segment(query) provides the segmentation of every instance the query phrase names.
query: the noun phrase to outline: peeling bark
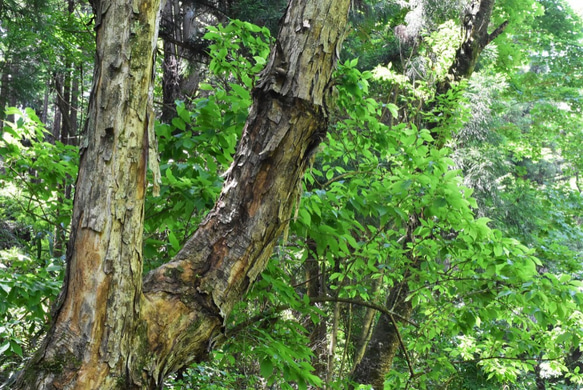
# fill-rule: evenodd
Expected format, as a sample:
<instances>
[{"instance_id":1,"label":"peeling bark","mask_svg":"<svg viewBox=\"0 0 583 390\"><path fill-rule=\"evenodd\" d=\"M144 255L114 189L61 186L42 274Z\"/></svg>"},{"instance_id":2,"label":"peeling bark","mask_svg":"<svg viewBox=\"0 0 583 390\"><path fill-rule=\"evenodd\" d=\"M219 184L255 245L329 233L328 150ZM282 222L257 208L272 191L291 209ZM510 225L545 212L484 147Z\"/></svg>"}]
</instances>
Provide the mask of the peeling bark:
<instances>
[{"instance_id":1,"label":"peeling bark","mask_svg":"<svg viewBox=\"0 0 583 390\"><path fill-rule=\"evenodd\" d=\"M67 255L68 267L65 284L46 340L18 378L16 389L161 389L164 377L193 361L203 359L221 332L227 316L265 266L280 234L288 223L306 166L325 134L328 122L325 104L348 17L349 0L291 1L280 30L280 38L253 94L254 102L233 163L226 176L224 187L215 207L173 261L153 271L142 281L142 251L143 214L147 159L150 152L149 128L153 123L151 104L152 61L161 6L159 0L103 0L91 2L96 11L97 62L77 185L71 235Z\"/></svg>"},{"instance_id":2,"label":"peeling bark","mask_svg":"<svg viewBox=\"0 0 583 390\"><path fill-rule=\"evenodd\" d=\"M143 287L150 312L165 317L156 321L164 325L155 334L167 334L169 339L181 336L172 350L166 351L167 357L157 357L159 369L170 372L195 358L191 350L201 351L199 356L204 354L213 338L219 335L227 315L265 266L279 237L289 220L303 174L312 155L325 134L328 121L324 103L331 86L330 82L343 36L343 27L346 23L349 2L343 0L313 2L291 1L281 27L277 44L253 94L254 102L234 161L227 174L223 190L216 205L194 235L172 261L149 274ZM160 364L169 358L176 365Z\"/></svg>"},{"instance_id":3,"label":"peeling bark","mask_svg":"<svg viewBox=\"0 0 583 390\"><path fill-rule=\"evenodd\" d=\"M141 311L143 210L148 144L147 130L153 119L151 104L151 84L153 68L153 55L158 31L159 0L141 1L104 0L95 2L97 39L96 64L85 139L82 145L79 174L76 189L71 234L67 252L67 270L66 279L53 318L53 323L43 344L22 372L15 389L79 389L140 388L144 383L141 369L136 363L142 359L140 334L145 325L140 317Z\"/></svg>"}]
</instances>

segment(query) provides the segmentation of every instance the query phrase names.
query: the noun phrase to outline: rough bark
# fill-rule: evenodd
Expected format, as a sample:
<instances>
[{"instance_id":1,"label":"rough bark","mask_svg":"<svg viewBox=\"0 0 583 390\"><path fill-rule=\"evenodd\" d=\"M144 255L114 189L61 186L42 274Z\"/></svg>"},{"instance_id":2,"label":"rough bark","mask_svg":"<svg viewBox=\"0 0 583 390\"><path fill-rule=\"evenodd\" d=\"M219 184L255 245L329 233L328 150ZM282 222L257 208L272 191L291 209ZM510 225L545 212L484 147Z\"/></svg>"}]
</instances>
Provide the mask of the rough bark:
<instances>
[{"instance_id":1,"label":"rough bark","mask_svg":"<svg viewBox=\"0 0 583 390\"><path fill-rule=\"evenodd\" d=\"M491 33L487 33L495 0L472 0L465 11L462 28L462 42L456 53L455 59L448 72L449 77L437 86L437 92L444 95L452 86L452 81L456 82L470 77L474 70L480 55L484 48L506 29L507 22L505 22ZM374 329L373 334L362 359L355 369L352 378L356 383L372 384L374 389L382 389L385 377L391 368L393 360L397 353L400 346L400 338L396 320L386 315L381 315ZM390 289L387 299L387 308L405 320L409 320L414 309L406 299L408 292L407 279L402 283ZM415 229L418 223L417 218L412 218L408 227L409 236ZM430 128L436 125L431 123L424 126ZM408 237L407 241L412 243L413 237Z\"/></svg>"},{"instance_id":2,"label":"rough bark","mask_svg":"<svg viewBox=\"0 0 583 390\"><path fill-rule=\"evenodd\" d=\"M97 63L77 185L71 235L67 255L68 269L65 283L48 337L18 379L17 389L152 389L161 387L165 376L206 355L232 308L263 269L280 234L288 223L302 176L327 127L326 97L331 87L331 77L340 49L348 14L349 0L291 1L281 27L279 40L253 94L254 102L234 162L226 175L224 187L215 207L173 261L153 271L142 281L142 239L146 165L149 152L149 128L153 123L151 100L152 59L156 41L160 5L158 0L103 0L92 2L96 9Z\"/></svg>"},{"instance_id":3,"label":"rough bark","mask_svg":"<svg viewBox=\"0 0 583 390\"><path fill-rule=\"evenodd\" d=\"M141 293L142 279L141 257L146 166L148 153L148 130L154 119L151 107L151 84L153 68L153 51L156 43L159 0L124 1L120 0L93 1L96 13L96 64L85 139L81 147L80 167L76 190L71 232L67 253L67 271L65 284L53 317L53 323L43 344L20 375L16 388L39 389L89 389L140 388L149 384L139 363L142 359L146 322L140 318L143 297Z\"/></svg>"},{"instance_id":4,"label":"rough bark","mask_svg":"<svg viewBox=\"0 0 583 390\"><path fill-rule=\"evenodd\" d=\"M213 338L219 335L226 316L264 267L278 238L289 220L301 179L308 163L325 133L327 125L325 100L331 86L330 80L339 52L348 11L348 0L313 1L307 2L294 0L290 3L279 33L279 39L271 54L270 61L253 93L254 102L234 161L226 176L224 187L216 205L194 235L172 261L148 275L144 287L151 316L160 317L154 322L160 326L149 336L159 339L161 334L171 340L177 339L173 349L164 351L155 358L156 370L171 371L196 357L204 354Z\"/></svg>"}]
</instances>

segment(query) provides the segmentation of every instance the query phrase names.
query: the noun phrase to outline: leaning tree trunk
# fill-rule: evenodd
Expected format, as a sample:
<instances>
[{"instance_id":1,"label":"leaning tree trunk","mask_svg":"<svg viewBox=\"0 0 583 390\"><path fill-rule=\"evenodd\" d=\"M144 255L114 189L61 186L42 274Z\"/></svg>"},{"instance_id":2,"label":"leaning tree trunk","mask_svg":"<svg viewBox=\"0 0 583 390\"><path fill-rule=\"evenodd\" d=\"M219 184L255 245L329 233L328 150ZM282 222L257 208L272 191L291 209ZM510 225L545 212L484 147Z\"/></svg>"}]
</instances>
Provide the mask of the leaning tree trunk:
<instances>
[{"instance_id":1,"label":"leaning tree trunk","mask_svg":"<svg viewBox=\"0 0 583 390\"><path fill-rule=\"evenodd\" d=\"M327 120L326 100L332 84L331 79L347 23L349 0L291 1L281 26L279 38L253 95L254 101L234 162L226 175L224 187L215 207L172 262L152 271L142 283L142 241L144 196L146 189L146 168L152 135L148 130L153 123L151 104L151 81L160 5L158 1L95 0L97 35L97 63L87 128L87 139L83 145L67 259L68 265L66 280L51 328L43 345L27 365L18 379L16 389L153 389L161 387L165 376L206 355L221 331L228 314L264 267L280 234L288 222L306 166L326 132Z\"/></svg>"},{"instance_id":2,"label":"leaning tree trunk","mask_svg":"<svg viewBox=\"0 0 583 390\"><path fill-rule=\"evenodd\" d=\"M485 47L504 31L507 25L506 21L492 32L488 34L488 29L495 0L472 0L465 10L462 29L462 41L460 46L457 50L455 58L448 72L450 76L437 86L437 93L444 94L452 87L452 81L456 82L470 77L473 72L479 57ZM373 331L373 334L362 359L356 367L351 377L356 383L367 384L372 384L374 389L382 389L385 377L391 369L393 360L401 346L398 326L401 324L382 313ZM388 309L398 315L403 325L410 319L414 309L407 297L408 293L407 278L400 284L396 285L389 291L386 304ZM412 233L418 225L417 217L409 221L408 232ZM436 125L430 122L426 127L430 129ZM419 266L419 262L412 262L412 267ZM415 238L408 237L408 241Z\"/></svg>"}]
</instances>

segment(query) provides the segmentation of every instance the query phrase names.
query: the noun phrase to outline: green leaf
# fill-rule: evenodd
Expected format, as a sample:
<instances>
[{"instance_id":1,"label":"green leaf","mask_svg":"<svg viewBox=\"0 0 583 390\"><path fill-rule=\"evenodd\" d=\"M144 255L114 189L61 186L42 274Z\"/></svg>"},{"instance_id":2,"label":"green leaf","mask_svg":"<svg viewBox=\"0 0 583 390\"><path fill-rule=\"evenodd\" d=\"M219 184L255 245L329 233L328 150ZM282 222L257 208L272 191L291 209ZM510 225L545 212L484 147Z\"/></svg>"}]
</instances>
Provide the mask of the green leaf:
<instances>
[{"instance_id":1,"label":"green leaf","mask_svg":"<svg viewBox=\"0 0 583 390\"><path fill-rule=\"evenodd\" d=\"M23 351L21 345L17 342L15 340L11 340L10 343L11 350L16 354L21 357L23 356Z\"/></svg>"},{"instance_id":2,"label":"green leaf","mask_svg":"<svg viewBox=\"0 0 583 390\"><path fill-rule=\"evenodd\" d=\"M172 125L181 130L184 131L186 130L186 124L184 120L179 117L176 117L171 120Z\"/></svg>"},{"instance_id":3,"label":"green leaf","mask_svg":"<svg viewBox=\"0 0 583 390\"><path fill-rule=\"evenodd\" d=\"M173 232L169 230L168 235L168 236L170 243L172 247L175 251L179 251L181 248L180 244L177 238Z\"/></svg>"},{"instance_id":4,"label":"green leaf","mask_svg":"<svg viewBox=\"0 0 583 390\"><path fill-rule=\"evenodd\" d=\"M0 288L6 292L6 293L10 293L11 289L12 289L11 286L8 285L3 283L0 283Z\"/></svg>"},{"instance_id":5,"label":"green leaf","mask_svg":"<svg viewBox=\"0 0 583 390\"><path fill-rule=\"evenodd\" d=\"M274 366L274 365L271 359L263 359L260 363L260 372L262 377L267 379L268 378L273 374Z\"/></svg>"},{"instance_id":6,"label":"green leaf","mask_svg":"<svg viewBox=\"0 0 583 390\"><path fill-rule=\"evenodd\" d=\"M4 354L9 348L10 350L11 344L9 340L8 340L6 340L0 347L0 356Z\"/></svg>"},{"instance_id":7,"label":"green leaf","mask_svg":"<svg viewBox=\"0 0 583 390\"><path fill-rule=\"evenodd\" d=\"M250 94L248 90L244 88L237 84L231 83L230 82L230 86L236 94L238 96L245 101L249 101L250 103Z\"/></svg>"},{"instance_id":8,"label":"green leaf","mask_svg":"<svg viewBox=\"0 0 583 390\"><path fill-rule=\"evenodd\" d=\"M306 226L310 226L311 224L311 214L305 208L301 208L299 211L300 219L302 223Z\"/></svg>"}]
</instances>

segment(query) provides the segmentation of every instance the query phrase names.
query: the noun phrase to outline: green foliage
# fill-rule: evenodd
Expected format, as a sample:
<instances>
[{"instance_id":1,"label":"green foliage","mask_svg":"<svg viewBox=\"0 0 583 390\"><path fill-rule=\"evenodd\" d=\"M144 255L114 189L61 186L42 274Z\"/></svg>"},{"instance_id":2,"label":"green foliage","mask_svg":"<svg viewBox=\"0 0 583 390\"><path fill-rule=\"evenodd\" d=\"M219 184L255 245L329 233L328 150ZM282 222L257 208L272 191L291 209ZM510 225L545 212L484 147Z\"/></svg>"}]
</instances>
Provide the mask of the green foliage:
<instances>
[{"instance_id":1,"label":"green foliage","mask_svg":"<svg viewBox=\"0 0 583 390\"><path fill-rule=\"evenodd\" d=\"M353 11L354 28L345 56L360 59L342 60L335 75L337 109L331 114L329 131L305 177L304 190L288 232L265 270L226 323L226 340L212 354L209 362L194 365L166 384L173 389L304 388L342 388L346 383L361 333L365 332L366 303L383 306L390 289L405 285L414 310L409 322L398 324L405 351L398 355L386 380L386 388L532 389L544 370L555 388L569 388L582 381L577 366L582 324L582 256L581 141L581 20L560 1L497 1L494 26L511 19L507 32L487 48L472 80L438 95L435 87L445 79L459 40L456 2L421 1L409 4L427 6L416 41L406 48L394 35L394 26L413 22L406 8L388 2L360 1ZM176 102L177 117L156 127L163 175L160 198L147 197L144 254L147 269L173 257L216 201L248 114L253 86L266 62L271 41L267 28L235 20L227 25L208 28L210 73L194 99ZM16 122L5 125L0 141L0 220L19 226L0 241L14 248L0 252L0 370L10 372L34 349L57 293L63 266L61 258L71 211L71 192L78 166L75 148L45 141L48 134L32 110L9 109ZM47 77L53 71L69 71L72 64L84 63L91 33L73 34L87 29L88 15L46 11L35 29L27 29L30 19L17 22L16 14L25 17L20 2L4 2L0 48L2 64L19 61ZM271 20L281 9L246 0L237 5L239 13ZM312 351L314 329L321 324L336 345L330 357ZM320 296L314 297L305 274L316 264ZM34 86L20 88L23 95L41 87L42 79L30 78ZM51 26L56 30L36 47L37 35ZM330 373L323 370L327 357L331 364ZM529 46L528 56L516 48Z\"/></svg>"},{"instance_id":2,"label":"green foliage","mask_svg":"<svg viewBox=\"0 0 583 390\"><path fill-rule=\"evenodd\" d=\"M395 118L399 107L388 104L384 106L367 97L370 87L371 74L358 72L354 61L341 64L338 74L340 79L338 105L343 114L335 124L317 161L306 176L307 189L297 213L297 222L292 225L296 235L315 241L317 254L327 269L331 288L336 296L383 303L382 297L373 286L376 279L388 287L404 281L412 292L410 299L416 309L415 321L419 327L405 327L401 330L416 371L421 373L412 378L403 362L399 360L387 380L388 388L430 388L449 380L461 380L458 368L472 361L483 381L517 382L529 372L533 372L540 359L553 361L558 369L566 369L560 359L577 344L579 317L570 315L577 312L582 296L577 287L579 282L567 283L568 277L544 272L543 264L534 251L488 226L489 218L474 219L472 208L478 207L470 189L464 186L448 150L435 143L430 132L416 127L414 123L402 123L389 127L378 120L385 110ZM375 72L383 83L404 84L409 82L392 74ZM411 96L423 96L422 84L408 87ZM444 118L439 126L457 129L460 123ZM566 247L553 243L555 262ZM453 98L441 105L458 104L459 99ZM554 217L565 224L564 212ZM414 218L415 231L408 230ZM540 232L541 222L532 222ZM553 334L563 334L559 343ZM415 115L410 106L405 112ZM574 252L562 253L564 259Z\"/></svg>"},{"instance_id":3,"label":"green foliage","mask_svg":"<svg viewBox=\"0 0 583 390\"><path fill-rule=\"evenodd\" d=\"M0 7L0 73L9 75L9 82L3 85L3 98L12 97L22 106L31 107L40 112L43 108L42 96L49 83L53 81L56 74L71 72L75 69L85 68L89 74L92 67L94 47L94 34L91 24L91 14L82 5L78 5L75 13L70 13L65 10L66 2L28 0L4 2ZM4 119L4 107L0 107L0 118Z\"/></svg>"},{"instance_id":4,"label":"green foliage","mask_svg":"<svg viewBox=\"0 0 583 390\"><path fill-rule=\"evenodd\" d=\"M248 295L248 302L254 303L255 310L250 310L249 304L241 304L233 316L233 330L241 329L240 321L250 326L234 333L234 344L227 344L225 351L230 350L238 351L239 348L244 347L240 351L246 358L259 362L259 375L267 380L268 385L275 385L279 388L292 389L291 383L296 383L298 387L304 389L308 386L321 387L322 381L311 373L314 369L311 364L313 354L308 346L309 340L306 329L296 318L305 318L307 323L318 318L318 310L307 304L307 295L303 300L293 288L297 266L297 258L301 253L290 251L288 256L276 258L270 263ZM259 325L247 322L249 317L258 319ZM272 311L265 311L264 307L274 307Z\"/></svg>"},{"instance_id":5,"label":"green foliage","mask_svg":"<svg viewBox=\"0 0 583 390\"><path fill-rule=\"evenodd\" d=\"M256 25L267 27L272 35L276 36L278 28L278 22L283 15L288 2L284 0L241 0L231 4L232 18L248 21Z\"/></svg>"},{"instance_id":6,"label":"green foliage","mask_svg":"<svg viewBox=\"0 0 583 390\"><path fill-rule=\"evenodd\" d=\"M233 78L243 87L252 88L257 75L263 68L270 50L270 32L266 27L262 28L251 23L233 19L228 25L209 26L204 38L213 42L209 47L211 58L209 69L213 75L225 81Z\"/></svg>"},{"instance_id":7,"label":"green foliage","mask_svg":"<svg viewBox=\"0 0 583 390\"><path fill-rule=\"evenodd\" d=\"M33 110L27 108L24 112L12 107L6 113L16 116L16 123L5 123L0 141L0 153L3 159L2 174L0 174L0 180L9 191L12 185L12 194L4 193L4 202L10 202L9 195L23 200L16 212L25 214L33 225L39 228L51 229L58 225L63 227L67 226L70 220L72 208L72 199L61 196L58 190L73 185L77 174L78 158L77 148L72 146L64 145L58 141L53 144L44 140L49 134Z\"/></svg>"},{"instance_id":8,"label":"green foliage","mask_svg":"<svg viewBox=\"0 0 583 390\"><path fill-rule=\"evenodd\" d=\"M18 240L11 243L12 249L0 250L0 354L0 370L7 375L18 368L18 364L36 348L48 321L48 312L59 291L64 268L62 247L71 216L72 200L63 195L66 188L72 184L76 178L78 158L76 148L58 143L52 144L44 140L49 135L33 110L8 109L8 114L15 115L16 123L5 123L0 140L0 206L0 220L5 221L0 227L3 231L11 225L21 226L23 231L13 233ZM1 249L9 246L0 242Z\"/></svg>"},{"instance_id":9,"label":"green foliage","mask_svg":"<svg viewBox=\"0 0 583 390\"><path fill-rule=\"evenodd\" d=\"M20 362L29 355L38 346L48 320L48 313L51 305L56 298L60 289L63 266L61 261L57 259L50 259L47 264L39 267L38 260L27 256L15 249L0 251L0 370L6 374L17 369Z\"/></svg>"},{"instance_id":10,"label":"green foliage","mask_svg":"<svg viewBox=\"0 0 583 390\"><path fill-rule=\"evenodd\" d=\"M249 90L255 82L257 75L262 69L269 51L269 30L233 19L227 26L210 27L205 39L211 40L211 62L208 67L212 72L209 83L201 85L202 95L188 104L178 101L176 107L178 115L168 124L158 124L156 128L162 180L159 198L148 197L146 205L146 237L144 252L145 258L155 260L152 266L170 258L181 248L181 244L190 236L201 220L214 203L222 186L222 175L230 165L252 101Z\"/></svg>"}]
</instances>

